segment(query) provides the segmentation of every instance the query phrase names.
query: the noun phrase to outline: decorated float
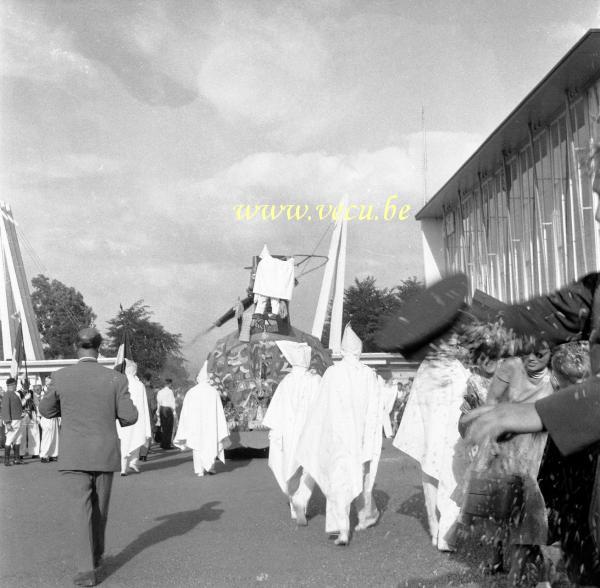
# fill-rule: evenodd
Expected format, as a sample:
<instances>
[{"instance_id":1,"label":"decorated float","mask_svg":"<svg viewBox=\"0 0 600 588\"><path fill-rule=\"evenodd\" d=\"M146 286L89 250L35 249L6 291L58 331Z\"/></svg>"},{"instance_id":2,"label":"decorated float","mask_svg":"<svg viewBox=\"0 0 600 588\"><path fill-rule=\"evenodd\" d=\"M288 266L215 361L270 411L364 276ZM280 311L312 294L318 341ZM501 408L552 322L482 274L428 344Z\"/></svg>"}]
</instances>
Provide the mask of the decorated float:
<instances>
[{"instance_id":1,"label":"decorated float","mask_svg":"<svg viewBox=\"0 0 600 588\"><path fill-rule=\"evenodd\" d=\"M295 272L296 263L294 257L271 255L266 245L260 255L253 258L247 296L217 320L214 326L221 326L235 318L237 322L237 329L218 340L208 357L208 371L211 382L219 391L223 399L230 434L231 448L242 447L264 448L268 446L267 432L262 425L263 416L280 381L291 371L291 367L275 343L278 339L306 343L312 348L311 369L321 375L332 363L331 352L323 347L319 339L292 326L290 308L293 290L296 283Z\"/></svg>"}]
</instances>

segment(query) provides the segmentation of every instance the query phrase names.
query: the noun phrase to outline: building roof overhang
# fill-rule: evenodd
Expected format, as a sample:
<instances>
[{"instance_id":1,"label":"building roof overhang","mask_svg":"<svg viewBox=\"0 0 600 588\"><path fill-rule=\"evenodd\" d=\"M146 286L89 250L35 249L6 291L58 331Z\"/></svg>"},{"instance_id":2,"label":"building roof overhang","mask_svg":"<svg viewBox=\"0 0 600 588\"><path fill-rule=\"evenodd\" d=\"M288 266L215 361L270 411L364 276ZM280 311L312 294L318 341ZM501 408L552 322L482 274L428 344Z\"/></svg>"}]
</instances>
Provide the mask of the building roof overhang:
<instances>
[{"instance_id":1,"label":"building roof overhang","mask_svg":"<svg viewBox=\"0 0 600 588\"><path fill-rule=\"evenodd\" d=\"M443 210L457 200L459 192L469 192L474 186L479 173L485 174L498 169L502 164L503 153L509 156L529 141L529 124L534 130L548 124L565 105L566 95L575 96L597 78L600 72L600 29L590 29L578 42L517 106L446 183L423 207L416 215L416 219L420 220L443 217Z\"/></svg>"}]
</instances>

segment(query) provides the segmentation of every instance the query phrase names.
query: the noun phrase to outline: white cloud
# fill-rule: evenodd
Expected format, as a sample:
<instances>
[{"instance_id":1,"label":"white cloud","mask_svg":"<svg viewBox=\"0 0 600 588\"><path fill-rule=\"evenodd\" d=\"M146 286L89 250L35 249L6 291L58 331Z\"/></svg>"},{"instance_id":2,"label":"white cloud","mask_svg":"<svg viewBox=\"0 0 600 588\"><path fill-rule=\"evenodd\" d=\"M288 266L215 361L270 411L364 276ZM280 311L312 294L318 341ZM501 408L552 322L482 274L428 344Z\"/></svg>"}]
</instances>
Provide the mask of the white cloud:
<instances>
[{"instance_id":1,"label":"white cloud","mask_svg":"<svg viewBox=\"0 0 600 588\"><path fill-rule=\"evenodd\" d=\"M3 49L0 53L0 74L10 75L57 83L74 74L86 75L86 77L95 76L96 70L92 62L73 49L69 34L63 29L59 27L52 28L42 22L33 18L26 18L21 11L12 8L8 2L0 7L0 29L3 39Z\"/></svg>"},{"instance_id":2,"label":"white cloud","mask_svg":"<svg viewBox=\"0 0 600 588\"><path fill-rule=\"evenodd\" d=\"M96 175L105 175L117 173L122 169L122 164L114 159L91 153L67 153L62 155L53 155L35 162L11 166L10 174L12 181L28 183L51 180L62 180L79 178Z\"/></svg>"},{"instance_id":3,"label":"white cloud","mask_svg":"<svg viewBox=\"0 0 600 588\"><path fill-rule=\"evenodd\" d=\"M214 45L203 59L198 79L200 91L225 117L234 120L242 118L258 124L278 122L299 112L317 94L321 96L320 87L328 82L324 79L329 71L329 56L327 48L316 30L299 11L281 7L266 16L257 14L250 8L237 4L224 7L223 25L213 32Z\"/></svg>"},{"instance_id":4,"label":"white cloud","mask_svg":"<svg viewBox=\"0 0 600 588\"><path fill-rule=\"evenodd\" d=\"M158 186L156 193L147 195L149 204L183 223L198 223L199 217L194 213L206 208L207 201L211 201L212 214L231 214L232 206L239 203L308 203L312 205L320 203L335 203L346 194L355 200L381 202L393 194L398 194L408 203L417 206L422 202L423 176L423 163L422 138L419 133L403 136L395 145L372 151L363 151L351 154L329 154L322 152L311 152L296 154L269 152L251 154L208 179L181 181L172 191L172 196L167 204L164 190ZM427 137L428 145L428 185L432 191L440 187L480 144L482 136L466 133L429 132ZM216 217L216 222L224 220Z\"/></svg>"}]
</instances>

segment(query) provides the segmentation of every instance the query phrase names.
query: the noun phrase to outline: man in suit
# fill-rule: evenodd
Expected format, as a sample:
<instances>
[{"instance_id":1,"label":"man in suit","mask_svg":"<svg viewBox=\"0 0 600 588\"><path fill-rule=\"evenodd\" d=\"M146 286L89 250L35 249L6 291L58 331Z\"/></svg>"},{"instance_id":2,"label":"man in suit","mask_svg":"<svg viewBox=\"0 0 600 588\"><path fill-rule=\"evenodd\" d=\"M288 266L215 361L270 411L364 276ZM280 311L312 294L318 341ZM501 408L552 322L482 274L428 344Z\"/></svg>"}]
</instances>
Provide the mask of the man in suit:
<instances>
[{"instance_id":1,"label":"man in suit","mask_svg":"<svg viewBox=\"0 0 600 588\"><path fill-rule=\"evenodd\" d=\"M21 423L23 412L22 400L17 391L17 381L13 378L9 378L6 382L7 390L3 398L2 405L2 419L6 433L4 464L6 466L11 466L10 456L12 449L13 453L13 459L12 464L19 465L23 463L20 453L20 445L22 437L22 432Z\"/></svg>"},{"instance_id":2,"label":"man in suit","mask_svg":"<svg viewBox=\"0 0 600 588\"><path fill-rule=\"evenodd\" d=\"M133 425L137 420L138 414L129 395L127 376L116 371L104 368L97 363L98 352L102 339L100 333L91 327L79 331L76 343L79 360L77 364L59 370L53 374L52 382L40 405L41 414L47 418L61 417L61 449L60 468L65 497L69 499L73 513L75 533L72 552L77 565L78 572L74 578L75 586L93 586L97 584L96 570L101 562L104 550L104 540L110 496L114 472L120 470L121 461L119 440L116 427L116 420L123 426Z\"/></svg>"}]
</instances>

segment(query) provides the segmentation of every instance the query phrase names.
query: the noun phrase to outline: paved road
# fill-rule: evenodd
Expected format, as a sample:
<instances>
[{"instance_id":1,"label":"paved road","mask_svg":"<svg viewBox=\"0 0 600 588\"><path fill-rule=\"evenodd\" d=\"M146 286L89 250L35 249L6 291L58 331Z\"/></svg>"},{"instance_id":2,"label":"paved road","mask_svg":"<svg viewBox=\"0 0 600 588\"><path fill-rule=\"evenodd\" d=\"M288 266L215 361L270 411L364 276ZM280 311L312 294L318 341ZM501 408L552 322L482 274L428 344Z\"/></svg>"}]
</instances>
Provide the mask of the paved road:
<instances>
[{"instance_id":1,"label":"paved road","mask_svg":"<svg viewBox=\"0 0 600 588\"><path fill-rule=\"evenodd\" d=\"M324 499L317 491L309 508L309 526L298 529L289 519L287 505L264 459L232 460L218 467L218 475L200 478L193 475L191 453L155 451L141 474L115 478L107 534L107 559L103 571L104 587L205 586L323 587L368 586L500 586L484 579L477 567L486 550L473 541L454 555L438 553L431 545L425 526L424 506L417 465L385 442L375 489L376 501L383 514L378 526L355 534L349 547L336 547L324 532ZM69 586L74 572L69 551L68 506L61 496L56 464L43 464L26 459L26 466L6 468L0 465L0 586L55 587Z\"/></svg>"}]
</instances>

